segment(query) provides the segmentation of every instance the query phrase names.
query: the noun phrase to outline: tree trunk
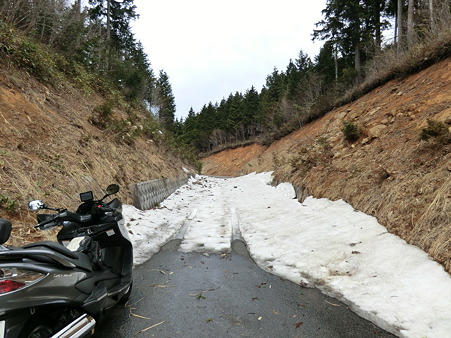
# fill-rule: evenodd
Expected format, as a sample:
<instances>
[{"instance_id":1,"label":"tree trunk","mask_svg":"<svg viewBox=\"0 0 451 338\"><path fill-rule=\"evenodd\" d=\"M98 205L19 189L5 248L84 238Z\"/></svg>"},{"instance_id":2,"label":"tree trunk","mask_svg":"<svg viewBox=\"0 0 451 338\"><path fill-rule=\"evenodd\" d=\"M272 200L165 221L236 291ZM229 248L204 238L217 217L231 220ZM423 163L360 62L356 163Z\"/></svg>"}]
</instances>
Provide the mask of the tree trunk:
<instances>
[{"instance_id":1,"label":"tree trunk","mask_svg":"<svg viewBox=\"0 0 451 338\"><path fill-rule=\"evenodd\" d=\"M409 0L408 5L408 9L407 28L407 40L408 48L410 48L414 43L415 38L414 25L414 0Z\"/></svg>"},{"instance_id":2,"label":"tree trunk","mask_svg":"<svg viewBox=\"0 0 451 338\"><path fill-rule=\"evenodd\" d=\"M334 43L334 59L335 75L335 81L338 82L338 56L337 47Z\"/></svg>"},{"instance_id":3,"label":"tree trunk","mask_svg":"<svg viewBox=\"0 0 451 338\"><path fill-rule=\"evenodd\" d=\"M402 13L403 2L402 0L398 0L397 5L397 50L399 54L401 52L403 48L403 44L402 23L402 17L403 11Z\"/></svg>"},{"instance_id":4,"label":"tree trunk","mask_svg":"<svg viewBox=\"0 0 451 338\"><path fill-rule=\"evenodd\" d=\"M81 19L81 0L76 0L74 8L76 19L78 21L82 20Z\"/></svg>"},{"instance_id":5,"label":"tree trunk","mask_svg":"<svg viewBox=\"0 0 451 338\"><path fill-rule=\"evenodd\" d=\"M378 6L375 6L375 14L374 12L376 24L375 25L375 41L377 53L379 53L381 50L382 41L381 24L381 4L382 3L378 2Z\"/></svg>"},{"instance_id":6,"label":"tree trunk","mask_svg":"<svg viewBox=\"0 0 451 338\"><path fill-rule=\"evenodd\" d=\"M355 69L357 73L358 74L360 75L361 70L361 66L360 49L360 42L357 41L355 44L355 55L354 59L355 65Z\"/></svg>"},{"instance_id":7,"label":"tree trunk","mask_svg":"<svg viewBox=\"0 0 451 338\"><path fill-rule=\"evenodd\" d=\"M111 46L110 42L111 36L111 1L113 0L107 0L107 27L106 46L106 70L108 71L110 70Z\"/></svg>"},{"instance_id":8,"label":"tree trunk","mask_svg":"<svg viewBox=\"0 0 451 338\"><path fill-rule=\"evenodd\" d=\"M111 29L110 27L111 23L111 5L110 1L112 0L107 0L107 39L108 43L110 41Z\"/></svg>"},{"instance_id":9,"label":"tree trunk","mask_svg":"<svg viewBox=\"0 0 451 338\"><path fill-rule=\"evenodd\" d=\"M355 54L354 56L355 70L360 77L361 67L361 59L360 52L361 46L360 42L361 34L360 28L361 22L360 24L360 19L357 17L356 19L354 32L355 30L354 43L354 50Z\"/></svg>"},{"instance_id":10,"label":"tree trunk","mask_svg":"<svg viewBox=\"0 0 451 338\"><path fill-rule=\"evenodd\" d=\"M434 29L434 17L433 13L434 11L433 0L429 0L429 5L430 27L433 32Z\"/></svg>"}]
</instances>

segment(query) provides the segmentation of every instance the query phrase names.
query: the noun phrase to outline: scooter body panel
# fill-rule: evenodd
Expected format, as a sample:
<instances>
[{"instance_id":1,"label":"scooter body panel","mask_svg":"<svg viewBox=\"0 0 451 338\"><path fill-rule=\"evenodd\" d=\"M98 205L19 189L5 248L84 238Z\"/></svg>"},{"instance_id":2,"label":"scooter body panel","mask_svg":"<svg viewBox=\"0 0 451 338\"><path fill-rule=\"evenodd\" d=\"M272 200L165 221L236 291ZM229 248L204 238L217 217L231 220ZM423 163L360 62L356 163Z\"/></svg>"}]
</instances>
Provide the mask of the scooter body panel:
<instances>
[{"instance_id":1,"label":"scooter body panel","mask_svg":"<svg viewBox=\"0 0 451 338\"><path fill-rule=\"evenodd\" d=\"M55 215L50 214L40 215L38 227L42 229L59 225L63 226L57 236L58 243L52 242L39 242L18 248L6 248L2 246L9 235L11 225L8 221L0 221L1 242L0 247L0 338L12 338L21 337L37 328L44 326L55 333L55 337L72 337L89 336L97 320L101 319L108 310L129 295L132 286L133 248L124 224L121 203L115 198L110 203L101 202L105 197L97 201L92 200L92 193L79 195L89 199L78 208L76 214L65 210L48 208L40 200L37 207L58 211ZM74 253L62 245L69 243L76 238L81 245ZM79 333L67 336L67 332L73 331Z\"/></svg>"}]
</instances>

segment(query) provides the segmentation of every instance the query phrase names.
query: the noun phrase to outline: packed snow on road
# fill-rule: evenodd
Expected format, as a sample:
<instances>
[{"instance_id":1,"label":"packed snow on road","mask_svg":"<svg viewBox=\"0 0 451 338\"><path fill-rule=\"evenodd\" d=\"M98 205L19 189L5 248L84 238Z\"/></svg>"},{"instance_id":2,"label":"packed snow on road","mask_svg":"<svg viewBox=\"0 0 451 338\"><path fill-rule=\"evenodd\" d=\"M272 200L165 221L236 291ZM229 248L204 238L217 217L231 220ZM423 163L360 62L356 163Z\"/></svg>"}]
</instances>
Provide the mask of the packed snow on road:
<instances>
[{"instance_id":1,"label":"packed snow on road","mask_svg":"<svg viewBox=\"0 0 451 338\"><path fill-rule=\"evenodd\" d=\"M124 213L129 234L134 245L135 265L147 260L172 238L183 238L179 250L183 252L199 252L204 254L227 253L231 252L231 240L242 236L254 261L263 269L305 287L316 287L326 294L344 302L356 313L400 337L451 338L451 279L442 266L430 259L425 252L390 233L373 217L358 211L342 200L334 201L309 197L302 204L296 200L293 187L287 183L271 186L272 173L253 174L236 178L218 178L199 176L190 179L189 183L176 191L156 209L141 211L129 205L124 205Z\"/></svg>"}]
</instances>

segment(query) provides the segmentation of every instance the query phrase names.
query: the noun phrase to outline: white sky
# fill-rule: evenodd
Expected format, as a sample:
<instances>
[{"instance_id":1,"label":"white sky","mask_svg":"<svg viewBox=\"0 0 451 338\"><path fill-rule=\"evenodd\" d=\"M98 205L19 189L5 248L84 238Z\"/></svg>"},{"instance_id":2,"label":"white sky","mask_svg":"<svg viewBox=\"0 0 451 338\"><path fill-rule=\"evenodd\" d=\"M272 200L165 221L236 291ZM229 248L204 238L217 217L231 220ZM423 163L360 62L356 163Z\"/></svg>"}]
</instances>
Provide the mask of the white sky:
<instances>
[{"instance_id":1,"label":"white sky","mask_svg":"<svg viewBox=\"0 0 451 338\"><path fill-rule=\"evenodd\" d=\"M230 94L239 91L243 93L253 85L259 92L265 83L266 78L276 66L279 70L285 70L290 60L297 58L301 50L313 59L318 53L323 41L311 41L315 23L322 19L321 11L325 8L326 0L231 0L225 1L203 0L134 0L141 18L132 23L136 39L142 42L156 75L162 68L168 74L177 106L177 117L186 117L191 106L198 113L204 104L219 102Z\"/></svg>"},{"instance_id":2,"label":"white sky","mask_svg":"<svg viewBox=\"0 0 451 338\"><path fill-rule=\"evenodd\" d=\"M438 263L431 260L424 251L391 234L373 217L358 211L343 201L308 198L301 204L294 198L294 189L290 184L284 183L275 188L268 184L272 179L270 172L227 179L197 176L163 202L161 208L142 212L129 205L124 205L124 216L134 248L135 263L139 264L150 258L164 244L172 238L183 238L179 251L186 252L221 253L230 252L232 235L239 232L246 241L252 258L263 269L299 284L316 287L323 292L344 302L356 313L400 337L451 338L451 278Z\"/></svg>"}]
</instances>

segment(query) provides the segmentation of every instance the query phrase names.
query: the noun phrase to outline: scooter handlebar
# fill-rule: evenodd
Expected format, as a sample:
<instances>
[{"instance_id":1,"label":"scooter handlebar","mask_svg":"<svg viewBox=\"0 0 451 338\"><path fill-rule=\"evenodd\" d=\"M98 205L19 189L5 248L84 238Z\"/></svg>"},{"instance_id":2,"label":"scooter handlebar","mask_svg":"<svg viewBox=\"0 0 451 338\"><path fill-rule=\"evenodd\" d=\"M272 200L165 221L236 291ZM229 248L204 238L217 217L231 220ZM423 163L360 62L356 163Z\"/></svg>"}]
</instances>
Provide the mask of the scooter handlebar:
<instances>
[{"instance_id":1,"label":"scooter handlebar","mask_svg":"<svg viewBox=\"0 0 451 338\"><path fill-rule=\"evenodd\" d=\"M117 209L108 207L105 206L99 205L95 208L99 211L106 212L113 212Z\"/></svg>"},{"instance_id":2,"label":"scooter handlebar","mask_svg":"<svg viewBox=\"0 0 451 338\"><path fill-rule=\"evenodd\" d=\"M44 230L51 227L51 226L46 227L46 225L47 225L56 221L58 217L59 214L55 214L55 216L49 218L35 225L34 228L41 228L39 229Z\"/></svg>"},{"instance_id":3,"label":"scooter handlebar","mask_svg":"<svg viewBox=\"0 0 451 338\"><path fill-rule=\"evenodd\" d=\"M49 215L48 218L34 226L35 228L39 228L43 230L50 228L54 226L63 225L63 221L69 221L78 223L82 224L88 222L92 219L92 215L88 214L89 215L83 215L65 210L53 215ZM51 223L55 223L50 226L45 227Z\"/></svg>"}]
</instances>

